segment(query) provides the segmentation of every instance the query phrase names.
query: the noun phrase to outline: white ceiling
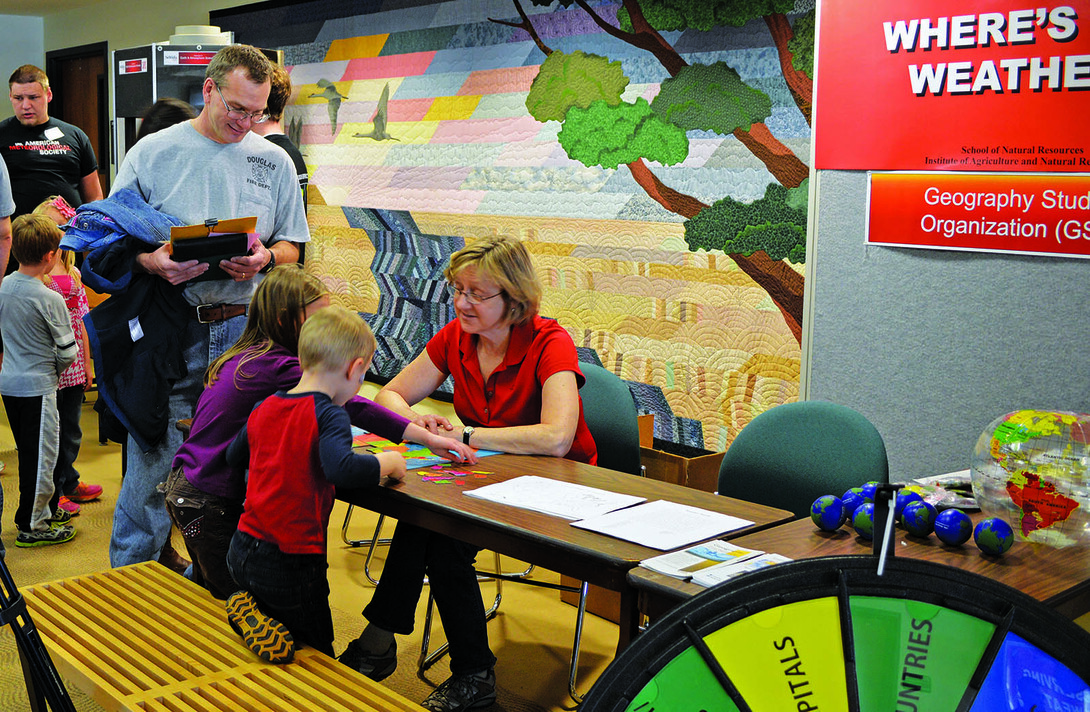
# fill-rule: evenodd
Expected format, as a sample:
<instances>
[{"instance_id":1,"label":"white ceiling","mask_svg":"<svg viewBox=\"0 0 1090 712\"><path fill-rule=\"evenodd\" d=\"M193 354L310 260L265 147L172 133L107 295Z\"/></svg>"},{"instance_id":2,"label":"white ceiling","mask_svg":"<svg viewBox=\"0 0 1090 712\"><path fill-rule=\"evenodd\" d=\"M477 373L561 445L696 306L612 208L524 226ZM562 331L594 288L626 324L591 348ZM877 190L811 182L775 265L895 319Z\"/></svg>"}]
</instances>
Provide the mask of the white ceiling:
<instances>
[{"instance_id":1,"label":"white ceiling","mask_svg":"<svg viewBox=\"0 0 1090 712\"><path fill-rule=\"evenodd\" d=\"M69 10L98 4L107 0L0 0L0 15L17 15L44 16Z\"/></svg>"}]
</instances>

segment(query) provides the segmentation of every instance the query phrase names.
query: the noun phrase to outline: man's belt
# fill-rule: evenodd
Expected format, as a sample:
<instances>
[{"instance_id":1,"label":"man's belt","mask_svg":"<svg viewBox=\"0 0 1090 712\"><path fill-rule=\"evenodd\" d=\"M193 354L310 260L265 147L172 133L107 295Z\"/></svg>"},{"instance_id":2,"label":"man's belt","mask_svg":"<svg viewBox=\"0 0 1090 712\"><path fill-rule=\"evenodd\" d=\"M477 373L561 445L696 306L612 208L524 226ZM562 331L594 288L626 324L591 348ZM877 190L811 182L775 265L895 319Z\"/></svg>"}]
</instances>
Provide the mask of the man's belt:
<instances>
[{"instance_id":1,"label":"man's belt","mask_svg":"<svg viewBox=\"0 0 1090 712\"><path fill-rule=\"evenodd\" d=\"M221 304L219 305L201 305L196 308L196 318L201 323L211 323L224 321L228 319L247 314L247 306L234 304Z\"/></svg>"}]
</instances>

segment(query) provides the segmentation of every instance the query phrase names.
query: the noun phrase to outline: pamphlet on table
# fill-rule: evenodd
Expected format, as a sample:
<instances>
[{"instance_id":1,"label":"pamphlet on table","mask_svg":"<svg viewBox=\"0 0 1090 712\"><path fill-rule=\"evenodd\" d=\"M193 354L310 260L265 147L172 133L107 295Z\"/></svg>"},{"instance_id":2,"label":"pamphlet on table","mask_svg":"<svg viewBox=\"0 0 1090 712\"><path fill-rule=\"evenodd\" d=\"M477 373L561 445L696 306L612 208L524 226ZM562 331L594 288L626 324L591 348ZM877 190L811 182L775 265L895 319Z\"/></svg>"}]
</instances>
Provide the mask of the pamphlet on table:
<instances>
[{"instance_id":1,"label":"pamphlet on table","mask_svg":"<svg viewBox=\"0 0 1090 712\"><path fill-rule=\"evenodd\" d=\"M777 554L762 553L757 556L739 561L724 562L704 569L694 573L691 579L693 583L706 587L711 587L740 575L761 569L780 563L791 561L788 557Z\"/></svg>"},{"instance_id":2,"label":"pamphlet on table","mask_svg":"<svg viewBox=\"0 0 1090 712\"><path fill-rule=\"evenodd\" d=\"M737 562L758 556L764 552L739 546L723 540L714 540L679 551L656 556L641 562L640 566L665 575L689 581L696 572L726 562Z\"/></svg>"}]
</instances>

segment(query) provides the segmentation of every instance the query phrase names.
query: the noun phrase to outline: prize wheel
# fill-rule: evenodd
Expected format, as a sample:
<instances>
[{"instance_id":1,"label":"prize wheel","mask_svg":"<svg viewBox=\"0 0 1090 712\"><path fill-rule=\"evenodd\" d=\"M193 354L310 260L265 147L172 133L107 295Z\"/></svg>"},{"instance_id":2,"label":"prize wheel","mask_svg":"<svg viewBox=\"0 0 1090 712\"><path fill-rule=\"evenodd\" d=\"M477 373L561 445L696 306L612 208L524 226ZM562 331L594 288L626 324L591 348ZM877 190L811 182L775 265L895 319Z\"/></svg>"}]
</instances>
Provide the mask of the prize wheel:
<instances>
[{"instance_id":1,"label":"prize wheel","mask_svg":"<svg viewBox=\"0 0 1090 712\"><path fill-rule=\"evenodd\" d=\"M731 580L685 601L645 631L612 662L585 697L581 712L1008 712L1061 712L1090 710L1090 634L1025 594L976 574L925 561L889 557L880 577L875 556L842 556L787 562Z\"/></svg>"}]
</instances>

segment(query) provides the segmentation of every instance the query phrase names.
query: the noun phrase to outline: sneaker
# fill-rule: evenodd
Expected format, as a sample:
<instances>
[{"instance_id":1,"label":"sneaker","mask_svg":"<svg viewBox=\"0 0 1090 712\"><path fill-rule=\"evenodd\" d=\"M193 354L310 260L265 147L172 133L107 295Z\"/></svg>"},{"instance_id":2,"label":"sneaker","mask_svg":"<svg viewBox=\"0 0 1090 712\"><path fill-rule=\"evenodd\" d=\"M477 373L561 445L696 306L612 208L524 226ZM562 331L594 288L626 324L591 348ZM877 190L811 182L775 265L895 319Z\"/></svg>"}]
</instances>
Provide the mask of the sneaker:
<instances>
[{"instance_id":1,"label":"sneaker","mask_svg":"<svg viewBox=\"0 0 1090 712\"><path fill-rule=\"evenodd\" d=\"M59 507L54 511L52 516L47 520L51 526L55 525L66 524L71 520L73 515L68 511Z\"/></svg>"},{"instance_id":2,"label":"sneaker","mask_svg":"<svg viewBox=\"0 0 1090 712\"><path fill-rule=\"evenodd\" d=\"M89 484L80 482L74 491L67 495L70 500L77 503L86 503L98 499L101 495L103 491L102 486Z\"/></svg>"},{"instance_id":3,"label":"sneaker","mask_svg":"<svg viewBox=\"0 0 1090 712\"><path fill-rule=\"evenodd\" d=\"M348 645L344 652L338 657L338 661L359 672L375 681L381 681L393 673L397 666L397 650L396 641L391 642L390 646L386 652L379 654L365 652L363 647L358 640L353 640Z\"/></svg>"},{"instance_id":4,"label":"sneaker","mask_svg":"<svg viewBox=\"0 0 1090 712\"><path fill-rule=\"evenodd\" d=\"M465 710L478 709L492 705L496 699L494 670L490 669L481 673L465 675L453 675L443 683L421 703L424 708L433 712L461 712Z\"/></svg>"},{"instance_id":5,"label":"sneaker","mask_svg":"<svg viewBox=\"0 0 1090 712\"><path fill-rule=\"evenodd\" d=\"M238 591L231 595L226 602L227 619L232 628L242 637L246 645L264 661L276 664L289 663L294 657L294 643L291 634L284 625L261 612L249 591Z\"/></svg>"},{"instance_id":6,"label":"sneaker","mask_svg":"<svg viewBox=\"0 0 1090 712\"><path fill-rule=\"evenodd\" d=\"M80 506L67 497L62 495L59 499L58 510L62 510L68 513L72 516L77 516L80 512Z\"/></svg>"},{"instance_id":7,"label":"sneaker","mask_svg":"<svg viewBox=\"0 0 1090 712\"><path fill-rule=\"evenodd\" d=\"M16 547L34 547L65 543L72 540L76 534L76 530L68 524L52 524L48 530L19 531L16 540Z\"/></svg>"}]
</instances>

